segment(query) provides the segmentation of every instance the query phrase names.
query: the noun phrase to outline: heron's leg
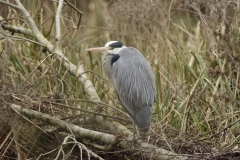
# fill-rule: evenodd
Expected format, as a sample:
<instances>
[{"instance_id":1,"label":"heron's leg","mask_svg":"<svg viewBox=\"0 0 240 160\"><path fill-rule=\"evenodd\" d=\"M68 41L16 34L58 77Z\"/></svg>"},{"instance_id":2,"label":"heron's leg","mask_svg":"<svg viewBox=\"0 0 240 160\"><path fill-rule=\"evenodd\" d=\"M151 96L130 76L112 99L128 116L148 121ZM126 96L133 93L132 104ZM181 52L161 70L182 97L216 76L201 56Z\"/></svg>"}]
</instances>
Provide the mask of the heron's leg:
<instances>
[{"instance_id":1,"label":"heron's leg","mask_svg":"<svg viewBox=\"0 0 240 160\"><path fill-rule=\"evenodd\" d=\"M136 134L137 140L140 136L140 134L137 126L135 124Z\"/></svg>"},{"instance_id":2,"label":"heron's leg","mask_svg":"<svg viewBox=\"0 0 240 160\"><path fill-rule=\"evenodd\" d=\"M137 140L136 139L135 135L136 131L135 121L134 123L133 121L133 141Z\"/></svg>"}]
</instances>

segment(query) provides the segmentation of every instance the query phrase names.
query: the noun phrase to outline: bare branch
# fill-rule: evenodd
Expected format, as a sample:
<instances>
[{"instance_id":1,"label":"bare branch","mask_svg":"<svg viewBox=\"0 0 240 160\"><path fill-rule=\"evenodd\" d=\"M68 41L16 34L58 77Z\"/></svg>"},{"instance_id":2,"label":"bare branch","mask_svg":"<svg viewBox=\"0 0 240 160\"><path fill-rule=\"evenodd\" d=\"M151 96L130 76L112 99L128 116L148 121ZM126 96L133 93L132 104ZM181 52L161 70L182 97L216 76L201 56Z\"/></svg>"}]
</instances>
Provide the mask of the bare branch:
<instances>
[{"instance_id":1,"label":"bare branch","mask_svg":"<svg viewBox=\"0 0 240 160\"><path fill-rule=\"evenodd\" d=\"M19 112L30 118L32 118L40 120L46 123L54 126L58 126L63 130L67 132L70 132L69 127L71 130L71 132L76 136L74 137L83 138L87 138L87 139L95 141L95 140L99 141L103 143L110 144L111 142L115 137L115 136L108 134L103 133L91 130L86 129L72 124L70 124L50 115L35 111L34 110L26 109L18 105L12 104L11 107L15 109Z\"/></svg>"},{"instance_id":2,"label":"bare branch","mask_svg":"<svg viewBox=\"0 0 240 160\"><path fill-rule=\"evenodd\" d=\"M59 0L58 7L56 13L55 19L56 21L55 20L56 28L56 34L55 38L56 42L56 50L61 49L60 46L61 32L61 25L60 23L61 11L63 7L63 0Z\"/></svg>"},{"instance_id":3,"label":"bare branch","mask_svg":"<svg viewBox=\"0 0 240 160\"><path fill-rule=\"evenodd\" d=\"M39 35L37 34L41 34L34 21L31 17L27 10L26 10L20 1L21 0L15 0L15 1L17 4L19 8L19 9L23 14L25 18L28 23L29 26L34 34Z\"/></svg>"},{"instance_id":4,"label":"bare branch","mask_svg":"<svg viewBox=\"0 0 240 160\"><path fill-rule=\"evenodd\" d=\"M29 29L28 29L21 27L9 25L8 24L4 22L3 24L2 22L2 28L6 30L8 30L12 32L20 33L25 35L30 36L33 38L37 38L35 34ZM4 21L3 20L3 19L0 15L0 22Z\"/></svg>"},{"instance_id":5,"label":"bare branch","mask_svg":"<svg viewBox=\"0 0 240 160\"><path fill-rule=\"evenodd\" d=\"M23 119L27 122L30 123L30 124L35 126L38 130L44 134L49 137L50 135L45 132L47 131L45 131L37 125L35 124L30 120L23 115L21 114L15 109L11 107L12 110Z\"/></svg>"},{"instance_id":6,"label":"bare branch","mask_svg":"<svg viewBox=\"0 0 240 160\"><path fill-rule=\"evenodd\" d=\"M0 1L0 3L7 5L16 9L20 10L20 6L19 8L18 6L8 2L1 0Z\"/></svg>"},{"instance_id":7,"label":"bare branch","mask_svg":"<svg viewBox=\"0 0 240 160\"><path fill-rule=\"evenodd\" d=\"M70 124L50 115L39 112L21 107L21 106L13 104L11 104L12 109L13 108L24 115L30 118L33 118L42 121L51 125L60 127L63 131L72 133L76 138L86 139L94 141L97 141L101 143L107 144L110 146L109 147L103 147L103 149L107 150L111 149L110 147L124 148L127 149L132 152L140 151L142 152L144 151L145 156L149 158L150 159L160 159L164 160L171 159L176 160L178 159L185 160L189 158L186 156L176 154L161 148L159 148L151 144L144 142L139 142L138 144L130 143L127 142L123 140L123 135L119 134L116 136L105 133L100 132L86 129L75 125L74 124ZM99 145L97 145L98 147L96 148L100 149Z\"/></svg>"},{"instance_id":8,"label":"bare branch","mask_svg":"<svg viewBox=\"0 0 240 160\"><path fill-rule=\"evenodd\" d=\"M80 64L78 67L71 63L64 55L62 51L63 50L57 49L55 51L54 47L55 48L53 44L52 44L40 33L38 29L31 30L15 26L8 25L7 23L2 23L3 30L4 29L9 30L9 31L21 33L32 37L45 46L47 50L51 53L55 53L57 56L56 58L61 62L66 69L69 69L70 73L76 77L78 77L78 80L82 83L84 90L86 94L86 98L95 102L101 102L101 101L92 83L89 79L84 70L83 65ZM0 21L3 21L3 19L0 15ZM35 28L35 26L33 23L32 28ZM28 20L29 23L32 20ZM36 32L33 31L36 30ZM27 18L30 19L32 18Z\"/></svg>"}]
</instances>

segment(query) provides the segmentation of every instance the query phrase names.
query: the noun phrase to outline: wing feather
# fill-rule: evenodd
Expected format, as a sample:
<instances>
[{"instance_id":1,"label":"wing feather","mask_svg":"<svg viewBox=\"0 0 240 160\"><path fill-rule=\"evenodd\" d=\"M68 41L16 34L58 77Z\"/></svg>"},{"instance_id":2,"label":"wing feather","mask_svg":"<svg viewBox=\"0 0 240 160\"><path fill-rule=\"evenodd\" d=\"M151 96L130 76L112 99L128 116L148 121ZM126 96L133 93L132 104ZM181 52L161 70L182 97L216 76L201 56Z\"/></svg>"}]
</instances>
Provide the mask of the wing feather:
<instances>
[{"instance_id":1,"label":"wing feather","mask_svg":"<svg viewBox=\"0 0 240 160\"><path fill-rule=\"evenodd\" d=\"M123 49L118 53L120 57L117 62L113 63L113 70L112 75L114 85L118 94L118 96L122 104L131 117L138 126L140 128L149 128L151 115L151 108L155 100L156 92L154 80L150 65L144 57L139 51L134 48L129 47L124 49Z\"/></svg>"}]
</instances>

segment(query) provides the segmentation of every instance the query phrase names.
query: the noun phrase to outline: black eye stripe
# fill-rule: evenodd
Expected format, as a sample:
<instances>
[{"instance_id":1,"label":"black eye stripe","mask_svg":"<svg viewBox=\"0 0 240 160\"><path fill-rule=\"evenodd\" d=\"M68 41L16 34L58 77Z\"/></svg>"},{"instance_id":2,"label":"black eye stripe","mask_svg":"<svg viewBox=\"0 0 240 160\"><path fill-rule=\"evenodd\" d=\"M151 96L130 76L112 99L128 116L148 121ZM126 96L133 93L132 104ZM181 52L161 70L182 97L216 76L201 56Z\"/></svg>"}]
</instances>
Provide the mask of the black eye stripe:
<instances>
[{"instance_id":1,"label":"black eye stripe","mask_svg":"<svg viewBox=\"0 0 240 160\"><path fill-rule=\"evenodd\" d=\"M109 45L110 47L117 48L121 48L123 45L123 43L119 41L117 42L115 42Z\"/></svg>"},{"instance_id":2,"label":"black eye stripe","mask_svg":"<svg viewBox=\"0 0 240 160\"><path fill-rule=\"evenodd\" d=\"M112 67L113 63L117 61L120 57L120 55L118 54L114 54L111 60L111 65Z\"/></svg>"}]
</instances>

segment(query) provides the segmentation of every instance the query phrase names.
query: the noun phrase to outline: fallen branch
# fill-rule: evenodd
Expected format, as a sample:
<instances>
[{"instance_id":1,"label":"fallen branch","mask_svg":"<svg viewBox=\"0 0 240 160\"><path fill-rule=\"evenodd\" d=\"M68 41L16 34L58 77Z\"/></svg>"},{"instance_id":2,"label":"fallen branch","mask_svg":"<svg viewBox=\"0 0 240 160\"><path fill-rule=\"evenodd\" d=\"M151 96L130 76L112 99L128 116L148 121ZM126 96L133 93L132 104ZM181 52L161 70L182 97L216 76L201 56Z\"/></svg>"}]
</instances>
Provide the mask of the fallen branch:
<instances>
[{"instance_id":1,"label":"fallen branch","mask_svg":"<svg viewBox=\"0 0 240 160\"><path fill-rule=\"evenodd\" d=\"M116 136L109 134L91 130L80 127L63 121L57 118L47 114L28 109L27 109L15 104L10 104L11 108L15 109L26 117L36 119L48 124L51 125L61 128L61 130L66 131L64 132L72 133L76 139L86 139L95 142L99 142L102 144L109 145L106 147L99 147L99 145L91 145L94 147L104 150L110 150L118 148L119 149L127 149L132 152L134 153L138 151L142 151L140 152L145 154L143 155L151 159L153 158L158 159L164 160L165 159L187 159L188 157L176 154L161 148L159 148L151 144L145 142L141 142L136 144L128 142L123 139L123 134L120 134L120 133Z\"/></svg>"}]
</instances>

